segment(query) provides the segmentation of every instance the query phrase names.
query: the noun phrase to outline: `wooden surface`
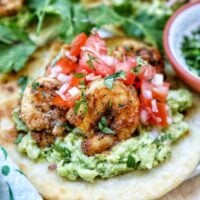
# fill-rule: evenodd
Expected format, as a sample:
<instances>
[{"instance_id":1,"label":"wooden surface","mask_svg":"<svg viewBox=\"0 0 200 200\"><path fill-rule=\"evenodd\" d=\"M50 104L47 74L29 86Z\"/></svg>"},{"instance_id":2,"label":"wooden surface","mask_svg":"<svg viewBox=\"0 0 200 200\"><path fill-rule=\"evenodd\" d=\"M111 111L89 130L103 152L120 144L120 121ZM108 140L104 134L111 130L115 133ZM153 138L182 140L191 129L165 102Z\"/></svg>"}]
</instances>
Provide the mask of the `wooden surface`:
<instances>
[{"instance_id":1,"label":"wooden surface","mask_svg":"<svg viewBox=\"0 0 200 200\"><path fill-rule=\"evenodd\" d=\"M192 179L187 181L182 184L177 188L168 194L164 197L158 200L200 200L200 175Z\"/></svg>"}]
</instances>

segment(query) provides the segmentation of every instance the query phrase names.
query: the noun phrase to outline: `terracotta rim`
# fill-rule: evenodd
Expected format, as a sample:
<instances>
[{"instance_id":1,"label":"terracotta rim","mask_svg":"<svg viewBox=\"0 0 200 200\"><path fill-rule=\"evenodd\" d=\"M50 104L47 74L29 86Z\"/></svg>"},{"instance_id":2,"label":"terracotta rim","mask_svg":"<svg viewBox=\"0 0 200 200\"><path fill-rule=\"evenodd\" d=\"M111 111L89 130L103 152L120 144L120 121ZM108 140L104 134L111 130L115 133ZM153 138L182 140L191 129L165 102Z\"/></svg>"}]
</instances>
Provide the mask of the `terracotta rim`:
<instances>
[{"instance_id":1,"label":"terracotta rim","mask_svg":"<svg viewBox=\"0 0 200 200\"><path fill-rule=\"evenodd\" d=\"M168 21L165 27L164 31L163 40L163 44L165 51L166 54L173 67L177 73L178 73L181 78L184 78L184 81L188 82L190 85L194 84L200 84L200 78L199 78L192 74L188 73L188 72L185 68L180 65L172 53L169 45L168 34L169 36L169 31L173 22L177 16L187 9L195 5L196 4L200 4L200 1L195 1L197 2L193 2L187 3L187 4L183 6L174 13ZM197 85L193 86L195 87Z\"/></svg>"}]
</instances>

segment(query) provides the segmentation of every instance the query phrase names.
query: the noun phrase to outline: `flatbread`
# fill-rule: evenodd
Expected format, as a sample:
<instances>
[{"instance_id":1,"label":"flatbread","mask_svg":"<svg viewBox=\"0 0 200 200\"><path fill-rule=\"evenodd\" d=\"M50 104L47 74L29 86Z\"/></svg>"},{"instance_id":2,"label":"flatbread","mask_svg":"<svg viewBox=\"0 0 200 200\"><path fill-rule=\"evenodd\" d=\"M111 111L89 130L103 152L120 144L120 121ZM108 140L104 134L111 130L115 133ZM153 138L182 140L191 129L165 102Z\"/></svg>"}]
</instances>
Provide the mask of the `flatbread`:
<instances>
[{"instance_id":1,"label":"flatbread","mask_svg":"<svg viewBox=\"0 0 200 200\"><path fill-rule=\"evenodd\" d=\"M92 200L114 199L118 200L140 200L155 199L160 197L176 187L188 177L197 165L200 159L200 134L198 129L200 126L200 96L194 93L194 106L187 115L186 120L188 121L190 128L190 132L176 144L173 147L172 156L168 161L149 171L137 171L129 173L105 180L100 179L95 181L94 183L89 183L82 181L70 181L58 176L55 171L49 171L47 162L34 162L16 150L16 146L12 143L16 135L16 130L14 129L14 125L11 119L11 113L13 108L15 108L19 101L19 90L16 86L14 91L9 94L13 97L8 99L8 92L5 97L5 88L0 87L0 144L4 146L10 155L20 168L31 181L44 198L51 200L75 200L79 199ZM53 54L55 54L56 49L52 48L48 51L48 47L40 50L35 55L35 60L28 64L29 73L37 76L41 76L42 70L38 73L38 66L43 67L49 63Z\"/></svg>"}]
</instances>

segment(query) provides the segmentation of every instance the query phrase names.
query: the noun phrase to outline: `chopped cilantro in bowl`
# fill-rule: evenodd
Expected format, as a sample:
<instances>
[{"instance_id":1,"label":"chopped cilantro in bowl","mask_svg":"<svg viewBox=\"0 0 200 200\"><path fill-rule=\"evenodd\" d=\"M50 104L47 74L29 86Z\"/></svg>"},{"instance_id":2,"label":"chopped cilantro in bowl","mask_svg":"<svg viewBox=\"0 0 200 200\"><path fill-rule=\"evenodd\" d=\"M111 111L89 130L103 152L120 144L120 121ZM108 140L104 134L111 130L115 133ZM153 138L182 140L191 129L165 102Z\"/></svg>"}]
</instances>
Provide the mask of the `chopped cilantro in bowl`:
<instances>
[{"instance_id":1,"label":"chopped cilantro in bowl","mask_svg":"<svg viewBox=\"0 0 200 200\"><path fill-rule=\"evenodd\" d=\"M190 70L195 74L200 77L200 25L196 30L192 31L191 35L188 35L184 36L182 43L181 49L187 65L188 65Z\"/></svg>"}]
</instances>

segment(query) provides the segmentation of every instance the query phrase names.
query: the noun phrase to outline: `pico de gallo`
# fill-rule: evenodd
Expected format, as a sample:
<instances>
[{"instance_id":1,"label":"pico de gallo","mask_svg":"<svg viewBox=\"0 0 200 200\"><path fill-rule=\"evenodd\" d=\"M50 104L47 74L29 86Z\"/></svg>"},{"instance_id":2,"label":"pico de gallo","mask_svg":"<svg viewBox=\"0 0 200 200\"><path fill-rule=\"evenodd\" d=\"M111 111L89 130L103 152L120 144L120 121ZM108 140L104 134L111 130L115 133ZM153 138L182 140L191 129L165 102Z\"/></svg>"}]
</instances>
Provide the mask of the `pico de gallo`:
<instances>
[{"instance_id":1,"label":"pico de gallo","mask_svg":"<svg viewBox=\"0 0 200 200\"><path fill-rule=\"evenodd\" d=\"M82 89L89 83L97 79L103 78L108 81L109 76L111 80L116 79L120 80L125 84L129 86L131 85L136 88L140 97L140 120L143 125L155 125L164 127L171 123L171 119L166 102L170 84L166 82L165 83L163 74L159 73L160 69L155 68L140 58L142 57L127 55L123 56L123 59L113 56L107 46L105 41L97 34L99 33L92 34L88 37L86 34L82 33L74 39L70 45L64 46L55 59L48 67L47 71L47 75L53 78L55 78L62 82L62 85L57 92L57 96L53 100L53 104L59 107L66 108L73 107L77 100L81 99Z\"/></svg>"}]
</instances>

